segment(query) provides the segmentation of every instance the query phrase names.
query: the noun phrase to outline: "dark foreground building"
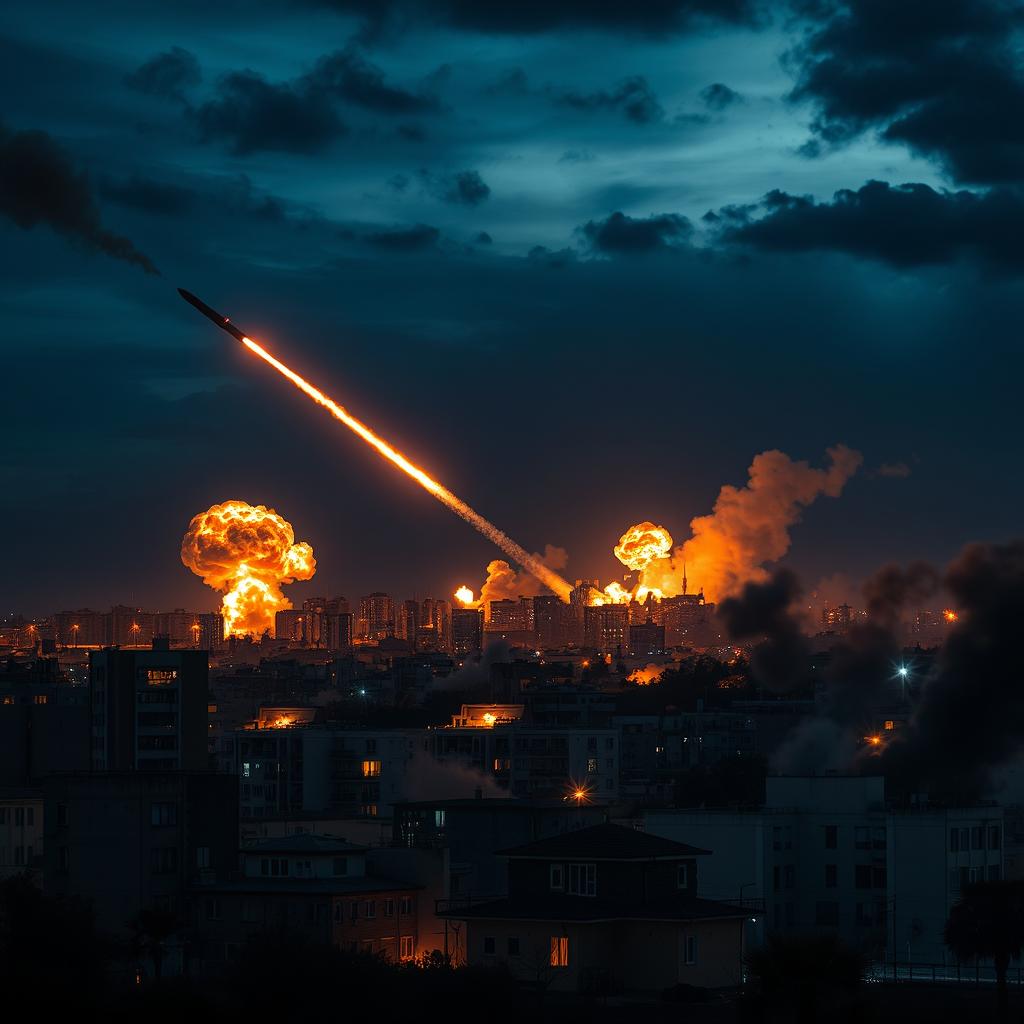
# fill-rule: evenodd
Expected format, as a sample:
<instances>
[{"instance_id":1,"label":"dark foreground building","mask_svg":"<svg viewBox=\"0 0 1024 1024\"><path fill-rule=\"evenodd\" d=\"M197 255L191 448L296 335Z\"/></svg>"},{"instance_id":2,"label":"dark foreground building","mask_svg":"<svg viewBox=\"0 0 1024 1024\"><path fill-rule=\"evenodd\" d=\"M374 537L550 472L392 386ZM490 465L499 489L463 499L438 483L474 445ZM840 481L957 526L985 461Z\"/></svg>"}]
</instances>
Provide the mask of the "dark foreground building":
<instances>
[{"instance_id":1,"label":"dark foreground building","mask_svg":"<svg viewBox=\"0 0 1024 1024\"><path fill-rule=\"evenodd\" d=\"M100 772L51 776L44 781L45 814L44 888L54 896L79 896L92 904L100 930L125 933L143 909L161 910L185 921L193 894L237 871L238 783L235 776L207 772L145 772Z\"/></svg>"},{"instance_id":2,"label":"dark foreground building","mask_svg":"<svg viewBox=\"0 0 1024 1024\"><path fill-rule=\"evenodd\" d=\"M613 824L601 824L502 851L508 858L508 897L482 902L453 898L440 906L438 915L463 924L459 954L471 965L504 963L517 976L561 991L622 992L656 992L681 984L711 988L731 988L740 985L743 953L743 924L749 912L733 905L697 898L697 860L710 852Z\"/></svg>"}]
</instances>

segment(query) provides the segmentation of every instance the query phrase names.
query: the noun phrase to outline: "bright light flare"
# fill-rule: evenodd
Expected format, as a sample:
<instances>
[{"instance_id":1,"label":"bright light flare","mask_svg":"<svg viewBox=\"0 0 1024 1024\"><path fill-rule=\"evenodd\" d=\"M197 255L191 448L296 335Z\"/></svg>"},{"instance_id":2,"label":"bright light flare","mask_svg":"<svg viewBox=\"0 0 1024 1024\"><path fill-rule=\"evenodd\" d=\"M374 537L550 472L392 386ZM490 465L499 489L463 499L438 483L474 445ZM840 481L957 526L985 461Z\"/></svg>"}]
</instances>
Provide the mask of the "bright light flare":
<instances>
[{"instance_id":1,"label":"bright light flare","mask_svg":"<svg viewBox=\"0 0 1024 1024\"><path fill-rule=\"evenodd\" d=\"M952 609L945 609L943 612L943 617L946 622L951 624L956 623L959 619L959 613Z\"/></svg>"},{"instance_id":2,"label":"bright light flare","mask_svg":"<svg viewBox=\"0 0 1024 1024\"><path fill-rule=\"evenodd\" d=\"M465 607L473 606L475 599L474 591L467 586L464 585L455 590L454 597Z\"/></svg>"},{"instance_id":3,"label":"bright light flare","mask_svg":"<svg viewBox=\"0 0 1024 1024\"><path fill-rule=\"evenodd\" d=\"M318 389L273 356L264 348L248 337L243 337L242 342L248 349L290 381L301 391L356 434L386 459L413 479L436 498L483 534L512 559L564 601L568 603L572 585L524 549L454 494L377 435L371 429Z\"/></svg>"}]
</instances>

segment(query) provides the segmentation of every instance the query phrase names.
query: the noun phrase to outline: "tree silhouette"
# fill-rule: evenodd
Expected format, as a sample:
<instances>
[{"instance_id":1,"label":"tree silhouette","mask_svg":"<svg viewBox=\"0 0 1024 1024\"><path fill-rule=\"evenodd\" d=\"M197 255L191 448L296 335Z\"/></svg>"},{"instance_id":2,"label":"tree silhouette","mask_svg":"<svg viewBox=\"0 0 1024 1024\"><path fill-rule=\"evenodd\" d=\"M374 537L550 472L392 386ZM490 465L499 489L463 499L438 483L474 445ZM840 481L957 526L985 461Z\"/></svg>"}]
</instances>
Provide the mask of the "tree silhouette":
<instances>
[{"instance_id":1,"label":"tree silhouette","mask_svg":"<svg viewBox=\"0 0 1024 1024\"><path fill-rule=\"evenodd\" d=\"M945 942L960 962L978 958L991 958L996 973L999 1019L1006 1019L1008 1008L1007 972L1011 959L1020 959L1024 940L1024 883L1016 881L978 882L965 888L960 899L952 908L945 927Z\"/></svg>"}]
</instances>

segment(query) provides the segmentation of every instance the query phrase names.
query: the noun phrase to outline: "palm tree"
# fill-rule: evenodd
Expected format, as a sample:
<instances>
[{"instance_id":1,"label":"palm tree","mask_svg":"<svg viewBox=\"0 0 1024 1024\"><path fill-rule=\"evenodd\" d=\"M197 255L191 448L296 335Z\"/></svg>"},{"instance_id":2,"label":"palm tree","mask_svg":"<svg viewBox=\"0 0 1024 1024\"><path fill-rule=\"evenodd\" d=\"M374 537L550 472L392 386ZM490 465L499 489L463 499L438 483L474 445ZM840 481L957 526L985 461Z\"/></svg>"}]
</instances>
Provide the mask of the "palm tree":
<instances>
[{"instance_id":1,"label":"palm tree","mask_svg":"<svg viewBox=\"0 0 1024 1024\"><path fill-rule=\"evenodd\" d=\"M996 972L999 1019L1006 1019L1008 1007L1007 972L1011 959L1019 960L1024 946L1024 883L1017 881L978 882L965 888L959 901L952 907L945 929L945 942L959 961L981 958L991 958Z\"/></svg>"},{"instance_id":2,"label":"palm tree","mask_svg":"<svg viewBox=\"0 0 1024 1024\"><path fill-rule=\"evenodd\" d=\"M770 935L764 946L751 952L746 958L746 965L750 974L757 982L764 1005L794 1013L795 1019L800 1024L813 1024L841 1006L850 1006L852 994L861 986L867 965L864 957L858 952L845 946L836 935L831 934Z\"/></svg>"}]
</instances>

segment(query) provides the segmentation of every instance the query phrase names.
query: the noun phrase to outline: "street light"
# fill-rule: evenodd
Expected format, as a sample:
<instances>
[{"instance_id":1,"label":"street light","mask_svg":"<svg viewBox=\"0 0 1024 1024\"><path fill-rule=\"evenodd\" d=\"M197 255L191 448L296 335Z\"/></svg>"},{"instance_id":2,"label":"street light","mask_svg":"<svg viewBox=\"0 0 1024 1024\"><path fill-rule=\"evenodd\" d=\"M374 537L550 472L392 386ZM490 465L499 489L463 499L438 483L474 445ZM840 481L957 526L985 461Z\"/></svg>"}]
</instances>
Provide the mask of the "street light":
<instances>
[{"instance_id":1,"label":"street light","mask_svg":"<svg viewBox=\"0 0 1024 1024\"><path fill-rule=\"evenodd\" d=\"M74 635L74 646L77 650L78 646L78 637L80 628L80 624L73 624L71 628Z\"/></svg>"}]
</instances>

